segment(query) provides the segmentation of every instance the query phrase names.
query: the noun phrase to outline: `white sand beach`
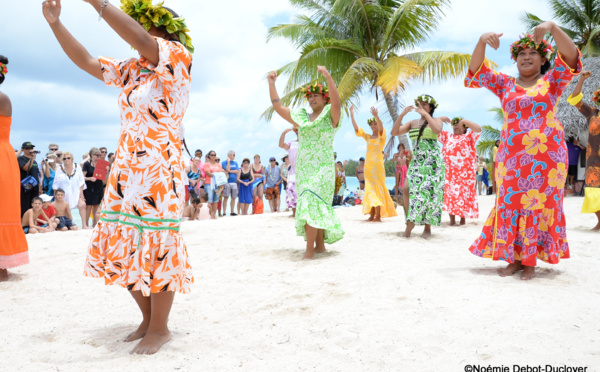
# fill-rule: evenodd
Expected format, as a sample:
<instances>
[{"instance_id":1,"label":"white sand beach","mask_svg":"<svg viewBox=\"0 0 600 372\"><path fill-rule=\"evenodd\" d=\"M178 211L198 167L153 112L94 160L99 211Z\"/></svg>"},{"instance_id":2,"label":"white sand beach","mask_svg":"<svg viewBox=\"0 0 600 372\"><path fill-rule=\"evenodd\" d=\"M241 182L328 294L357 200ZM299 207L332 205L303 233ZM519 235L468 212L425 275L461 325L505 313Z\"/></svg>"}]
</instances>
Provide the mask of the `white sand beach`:
<instances>
[{"instance_id":1,"label":"white sand beach","mask_svg":"<svg viewBox=\"0 0 600 372\"><path fill-rule=\"evenodd\" d=\"M588 231L595 225L595 216L579 214L583 198L570 196L565 199L568 233L572 257L555 265L540 263L534 281L522 282L518 276L500 278L495 271L506 264L476 257L467 248L477 237L493 203L493 196L480 197L481 217L461 227L449 227L447 214L428 241L419 237L423 227L417 227L410 239L400 237L405 225L402 217L387 219L381 224L365 223L360 206L336 209L347 235L312 262L301 261L305 242L294 234L293 221L287 213L226 217L213 221L184 222L182 230L194 268L195 283L191 295L176 295L169 324L174 338L153 356L129 355L134 345L121 340L136 328L142 316L125 288L105 286L103 280L82 277L82 272L90 231L28 235L31 264L11 270L12 280L0 284L0 371L322 371L464 371L466 365L500 366L527 365L579 366L600 371L600 288L598 281L600 234Z\"/></svg>"}]
</instances>

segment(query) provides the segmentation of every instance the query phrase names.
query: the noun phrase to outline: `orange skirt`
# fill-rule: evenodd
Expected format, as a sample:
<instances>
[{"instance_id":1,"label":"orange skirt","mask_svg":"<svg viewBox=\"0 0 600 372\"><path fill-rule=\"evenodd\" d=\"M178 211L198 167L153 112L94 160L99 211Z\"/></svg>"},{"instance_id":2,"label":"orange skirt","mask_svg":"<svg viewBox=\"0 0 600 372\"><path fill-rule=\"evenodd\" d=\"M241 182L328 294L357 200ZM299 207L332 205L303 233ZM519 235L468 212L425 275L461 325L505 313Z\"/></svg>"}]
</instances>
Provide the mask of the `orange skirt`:
<instances>
[{"instance_id":1,"label":"orange skirt","mask_svg":"<svg viewBox=\"0 0 600 372\"><path fill-rule=\"evenodd\" d=\"M7 269L29 263L28 251L28 247L24 232L21 226L20 185L20 173L15 153L9 142L10 129L11 125L11 117L0 116L0 243L0 269Z\"/></svg>"}]
</instances>

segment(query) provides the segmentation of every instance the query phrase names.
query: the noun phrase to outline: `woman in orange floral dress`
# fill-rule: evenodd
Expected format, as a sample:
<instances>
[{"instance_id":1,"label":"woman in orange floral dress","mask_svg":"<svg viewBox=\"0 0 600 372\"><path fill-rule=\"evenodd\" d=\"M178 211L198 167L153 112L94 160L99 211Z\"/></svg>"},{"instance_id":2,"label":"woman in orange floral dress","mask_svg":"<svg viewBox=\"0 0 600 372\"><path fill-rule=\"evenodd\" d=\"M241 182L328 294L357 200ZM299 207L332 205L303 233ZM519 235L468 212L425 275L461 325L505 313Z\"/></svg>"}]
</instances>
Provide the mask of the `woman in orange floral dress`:
<instances>
[{"instance_id":1,"label":"woman in orange floral dress","mask_svg":"<svg viewBox=\"0 0 600 372\"><path fill-rule=\"evenodd\" d=\"M511 45L511 54L516 63L519 73L517 78L496 72L484 64L486 44L495 49L499 47L502 34L488 33L482 35L473 53L465 86L474 88L485 87L500 98L504 114L504 124L501 131L501 141L497 155L498 164L496 171L498 192L495 206L492 210L479 237L469 249L477 256L507 261L509 266L498 271L501 276L508 276L523 269L521 280L531 280L535 275L535 268L538 258L553 265L570 256L566 233L566 224L563 206L567 153L562 124L556 118L557 102L571 79L581 71L580 52L569 37L554 22L544 22L535 28L533 35L527 35ZM542 37L550 31L558 49L554 67L550 68L551 45Z\"/></svg>"},{"instance_id":2,"label":"woman in orange floral dress","mask_svg":"<svg viewBox=\"0 0 600 372\"><path fill-rule=\"evenodd\" d=\"M598 220L597 225L591 230L596 231L600 231L600 110L589 105L583 102L583 95L581 92L584 81L591 76L591 72L587 71L583 71L579 80L572 94L568 99L568 102L576 107L588 122L589 130L589 134L586 153L585 195L581 213L595 213ZM596 105L600 105L600 88L594 94L593 101Z\"/></svg>"},{"instance_id":3,"label":"woman in orange floral dress","mask_svg":"<svg viewBox=\"0 0 600 372\"><path fill-rule=\"evenodd\" d=\"M119 61L109 58L94 59L87 51L67 30L59 19L61 7L59 0L46 0L43 5L44 15L64 51L76 65L108 85L120 88L121 131L116 156L101 206L101 217L92 234L83 275L104 278L106 284L118 285L128 289L141 309L143 319L138 329L127 337L126 341L141 340L132 352L140 354L153 354L171 338L167 323L175 292L188 293L193 280L186 248L182 240L180 228L185 195L185 186L181 179L185 168L181 153L181 123L189 102L191 79L191 43L182 20L170 10L161 6L152 6L151 0L122 1L122 11L105 0L87 0L114 31L140 53L140 57ZM149 20L141 26L137 21L144 20L137 12L142 6L144 10L157 15L158 24ZM178 32L170 34L161 22L169 19L169 29L177 28Z\"/></svg>"},{"instance_id":4,"label":"woman in orange floral dress","mask_svg":"<svg viewBox=\"0 0 600 372\"><path fill-rule=\"evenodd\" d=\"M24 232L21 226L21 216L20 197L21 187L19 166L13 149L9 141L12 118L12 106L9 97L0 91L0 210L0 282L9 280L8 269L29 263L28 247ZM7 71L8 59L0 54L0 85L4 82Z\"/></svg>"}]
</instances>

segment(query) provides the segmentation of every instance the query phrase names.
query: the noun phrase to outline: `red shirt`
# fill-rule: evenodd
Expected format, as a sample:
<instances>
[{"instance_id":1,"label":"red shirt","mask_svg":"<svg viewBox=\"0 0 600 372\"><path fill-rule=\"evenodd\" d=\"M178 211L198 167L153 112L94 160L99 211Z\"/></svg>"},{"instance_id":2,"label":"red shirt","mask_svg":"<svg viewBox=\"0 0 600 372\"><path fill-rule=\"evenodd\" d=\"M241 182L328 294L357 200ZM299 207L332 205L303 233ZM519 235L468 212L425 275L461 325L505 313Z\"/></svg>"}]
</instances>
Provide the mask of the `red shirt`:
<instances>
[{"instance_id":1,"label":"red shirt","mask_svg":"<svg viewBox=\"0 0 600 372\"><path fill-rule=\"evenodd\" d=\"M52 205L49 205L47 209L42 208L42 209L48 218L49 219L50 219L57 213ZM42 226L46 224L47 223L41 223L37 222L38 227L39 226Z\"/></svg>"}]
</instances>

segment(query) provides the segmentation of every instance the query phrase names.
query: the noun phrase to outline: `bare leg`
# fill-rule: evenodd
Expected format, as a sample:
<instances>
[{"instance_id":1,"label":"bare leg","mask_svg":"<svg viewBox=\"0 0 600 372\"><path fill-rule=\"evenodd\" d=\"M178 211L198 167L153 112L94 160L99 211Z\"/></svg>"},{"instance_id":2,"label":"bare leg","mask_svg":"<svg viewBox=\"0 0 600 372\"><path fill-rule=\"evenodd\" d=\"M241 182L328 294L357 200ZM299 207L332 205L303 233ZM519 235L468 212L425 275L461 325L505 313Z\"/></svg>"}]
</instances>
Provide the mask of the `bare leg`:
<instances>
[{"instance_id":1,"label":"bare leg","mask_svg":"<svg viewBox=\"0 0 600 372\"><path fill-rule=\"evenodd\" d=\"M409 197L409 190L408 183L405 179L403 190L403 206L405 214L405 216L408 215Z\"/></svg>"},{"instance_id":2,"label":"bare leg","mask_svg":"<svg viewBox=\"0 0 600 372\"><path fill-rule=\"evenodd\" d=\"M305 231L307 240L306 243L306 251L304 255L303 259L307 260L315 258L314 257L314 249L317 236L317 229L307 224L305 224Z\"/></svg>"},{"instance_id":3,"label":"bare leg","mask_svg":"<svg viewBox=\"0 0 600 372\"><path fill-rule=\"evenodd\" d=\"M466 223L466 219L465 217L461 217L460 224L461 225L465 225Z\"/></svg>"},{"instance_id":4,"label":"bare leg","mask_svg":"<svg viewBox=\"0 0 600 372\"><path fill-rule=\"evenodd\" d=\"M146 334L133 350L132 353L149 355L155 353L167 342L171 339L171 334L168 328L168 318L172 305L175 293L171 290L166 292L156 293L151 293L150 299L151 301L151 317L147 332Z\"/></svg>"},{"instance_id":5,"label":"bare leg","mask_svg":"<svg viewBox=\"0 0 600 372\"><path fill-rule=\"evenodd\" d=\"M324 240L324 230L322 229L318 229L317 232L316 240L315 245L315 253L322 253L326 252L326 250Z\"/></svg>"},{"instance_id":6,"label":"bare leg","mask_svg":"<svg viewBox=\"0 0 600 372\"><path fill-rule=\"evenodd\" d=\"M6 269L0 269L0 282L3 282L8 280L9 278L8 274L8 270Z\"/></svg>"},{"instance_id":7,"label":"bare leg","mask_svg":"<svg viewBox=\"0 0 600 372\"><path fill-rule=\"evenodd\" d=\"M409 238L413 229L415 226L413 222L411 221L407 221L406 224L406 228L404 233L404 237Z\"/></svg>"},{"instance_id":8,"label":"bare leg","mask_svg":"<svg viewBox=\"0 0 600 372\"><path fill-rule=\"evenodd\" d=\"M93 226L95 227L98 222L99 222L100 216L98 213L100 209L100 204L93 206L92 210L93 220Z\"/></svg>"},{"instance_id":9,"label":"bare leg","mask_svg":"<svg viewBox=\"0 0 600 372\"><path fill-rule=\"evenodd\" d=\"M596 211L598 212L595 212L596 218L597 216L598 221L597 225L591 230L594 231L599 231L600 229L600 211Z\"/></svg>"},{"instance_id":10,"label":"bare leg","mask_svg":"<svg viewBox=\"0 0 600 372\"><path fill-rule=\"evenodd\" d=\"M421 236L422 238L426 239L430 237L431 235L431 225L427 224L426 224L423 232Z\"/></svg>"},{"instance_id":11,"label":"bare leg","mask_svg":"<svg viewBox=\"0 0 600 372\"><path fill-rule=\"evenodd\" d=\"M370 217L366 220L368 221L372 221L374 220L375 212L375 207L372 207L370 211Z\"/></svg>"},{"instance_id":12,"label":"bare leg","mask_svg":"<svg viewBox=\"0 0 600 372\"><path fill-rule=\"evenodd\" d=\"M226 215L227 203L229 199L229 197L223 197L222 204L222 214L225 215ZM231 211L232 214L234 210L232 206Z\"/></svg>"},{"instance_id":13,"label":"bare leg","mask_svg":"<svg viewBox=\"0 0 600 372\"><path fill-rule=\"evenodd\" d=\"M231 214L235 214L235 206L236 200L233 196L231 197L230 212ZM239 213L239 209L238 207L238 211Z\"/></svg>"},{"instance_id":14,"label":"bare leg","mask_svg":"<svg viewBox=\"0 0 600 372\"><path fill-rule=\"evenodd\" d=\"M455 216L456 215L451 215L451 214L449 215L450 219L450 226L452 226L456 225Z\"/></svg>"},{"instance_id":15,"label":"bare leg","mask_svg":"<svg viewBox=\"0 0 600 372\"><path fill-rule=\"evenodd\" d=\"M141 291L130 291L130 293L136 302L142 313L143 319L137 330L133 332L126 337L125 342L129 342L143 338L146 334L150 323L151 315L151 301L150 297L143 296Z\"/></svg>"},{"instance_id":16,"label":"bare leg","mask_svg":"<svg viewBox=\"0 0 600 372\"><path fill-rule=\"evenodd\" d=\"M87 209L85 204L81 205L78 205L78 207L80 215L82 222L82 228L84 229L88 229L88 225L89 213L88 213L86 218L86 210Z\"/></svg>"},{"instance_id":17,"label":"bare leg","mask_svg":"<svg viewBox=\"0 0 600 372\"><path fill-rule=\"evenodd\" d=\"M93 226L93 213L92 215L93 206L89 205L86 205L86 226L87 224L88 228L92 228ZM92 225L89 224L89 220L91 214L92 216Z\"/></svg>"},{"instance_id":18,"label":"bare leg","mask_svg":"<svg viewBox=\"0 0 600 372\"><path fill-rule=\"evenodd\" d=\"M373 208L375 209L374 220L372 221L377 222L382 222L381 217L381 206L380 206Z\"/></svg>"},{"instance_id":19,"label":"bare leg","mask_svg":"<svg viewBox=\"0 0 600 372\"><path fill-rule=\"evenodd\" d=\"M518 271L523 270L524 266L522 265L521 261L517 260L516 259L514 263L510 263L506 268L500 269L498 271L499 275L502 277L510 276L514 274L514 273Z\"/></svg>"},{"instance_id":20,"label":"bare leg","mask_svg":"<svg viewBox=\"0 0 600 372\"><path fill-rule=\"evenodd\" d=\"M533 266L522 266L524 267L523 272L521 276L521 280L530 280L534 278L535 276L535 267Z\"/></svg>"}]
</instances>

